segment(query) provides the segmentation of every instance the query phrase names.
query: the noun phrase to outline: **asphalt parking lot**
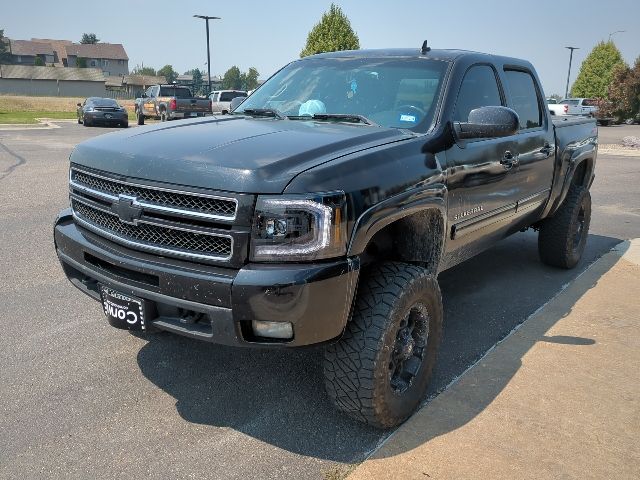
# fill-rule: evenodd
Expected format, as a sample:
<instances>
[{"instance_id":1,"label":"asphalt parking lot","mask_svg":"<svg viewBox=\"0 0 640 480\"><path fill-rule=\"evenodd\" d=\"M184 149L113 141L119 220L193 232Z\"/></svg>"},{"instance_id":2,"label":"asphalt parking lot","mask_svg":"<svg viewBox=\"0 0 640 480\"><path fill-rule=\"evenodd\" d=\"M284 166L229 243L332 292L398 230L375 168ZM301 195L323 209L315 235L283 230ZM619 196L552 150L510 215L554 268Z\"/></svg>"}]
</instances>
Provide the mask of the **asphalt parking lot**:
<instances>
[{"instance_id":1,"label":"asphalt parking lot","mask_svg":"<svg viewBox=\"0 0 640 480\"><path fill-rule=\"evenodd\" d=\"M91 136L109 133L113 129L84 127L67 123L53 130L0 131L0 328L0 478L334 478L351 463L358 462L388 435L345 418L334 409L323 391L319 348L290 351L251 350L213 346L170 335L134 336L107 326L99 305L70 286L59 267L52 244L52 225L58 211L67 205L67 158L74 145ZM588 265L623 239L640 237L640 158L600 155L592 189L593 215L588 246L580 266L569 272L543 266L537 259L536 235L532 232L520 233L475 258L440 275L445 307L445 336L430 393L434 396L585 269ZM640 126L606 128L626 134L640 136Z\"/></svg>"}]
</instances>

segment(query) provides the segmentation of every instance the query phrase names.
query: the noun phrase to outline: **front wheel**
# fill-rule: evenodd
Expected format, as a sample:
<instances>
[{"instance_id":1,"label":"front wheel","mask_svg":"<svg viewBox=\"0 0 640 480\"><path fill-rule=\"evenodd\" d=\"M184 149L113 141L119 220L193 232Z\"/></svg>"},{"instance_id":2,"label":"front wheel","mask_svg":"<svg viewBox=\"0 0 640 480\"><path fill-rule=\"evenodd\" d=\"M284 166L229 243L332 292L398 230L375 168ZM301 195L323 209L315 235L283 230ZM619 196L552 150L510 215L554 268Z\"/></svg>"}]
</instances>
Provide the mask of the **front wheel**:
<instances>
[{"instance_id":1,"label":"front wheel","mask_svg":"<svg viewBox=\"0 0 640 480\"><path fill-rule=\"evenodd\" d=\"M354 418L379 428L388 428L397 425L406 419L418 408L424 397L434 367L443 329L443 311L440 290L436 280L425 268L401 263L385 263L373 268L361 282L352 318L347 325L342 339L326 349L324 359L324 374L326 391L338 408Z\"/></svg>"},{"instance_id":2,"label":"front wheel","mask_svg":"<svg viewBox=\"0 0 640 480\"><path fill-rule=\"evenodd\" d=\"M137 125L144 125L145 118L143 113L141 109L139 109L137 113Z\"/></svg>"},{"instance_id":3,"label":"front wheel","mask_svg":"<svg viewBox=\"0 0 640 480\"><path fill-rule=\"evenodd\" d=\"M160 114L160 120L163 122L165 122L169 120L168 113L165 111L167 110L162 110Z\"/></svg>"},{"instance_id":4,"label":"front wheel","mask_svg":"<svg viewBox=\"0 0 640 480\"><path fill-rule=\"evenodd\" d=\"M544 264L567 269L573 268L580 260L585 248L590 224L591 210L591 197L588 189L578 185L572 185L565 199L553 216L544 220L541 224L538 239L538 247L540 258Z\"/></svg>"}]
</instances>

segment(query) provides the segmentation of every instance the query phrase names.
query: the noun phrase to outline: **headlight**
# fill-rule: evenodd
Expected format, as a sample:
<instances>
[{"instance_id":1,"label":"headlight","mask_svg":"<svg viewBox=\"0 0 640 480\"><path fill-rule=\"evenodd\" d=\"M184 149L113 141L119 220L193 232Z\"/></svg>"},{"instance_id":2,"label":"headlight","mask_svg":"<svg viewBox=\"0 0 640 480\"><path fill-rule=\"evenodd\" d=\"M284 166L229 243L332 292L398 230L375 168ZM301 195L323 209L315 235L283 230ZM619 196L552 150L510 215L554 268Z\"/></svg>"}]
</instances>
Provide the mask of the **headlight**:
<instances>
[{"instance_id":1,"label":"headlight","mask_svg":"<svg viewBox=\"0 0 640 480\"><path fill-rule=\"evenodd\" d=\"M252 231L250 259L254 261L276 262L281 261L309 261L340 256L346 254L346 197L344 192L331 192L319 194L275 196L258 196Z\"/></svg>"}]
</instances>

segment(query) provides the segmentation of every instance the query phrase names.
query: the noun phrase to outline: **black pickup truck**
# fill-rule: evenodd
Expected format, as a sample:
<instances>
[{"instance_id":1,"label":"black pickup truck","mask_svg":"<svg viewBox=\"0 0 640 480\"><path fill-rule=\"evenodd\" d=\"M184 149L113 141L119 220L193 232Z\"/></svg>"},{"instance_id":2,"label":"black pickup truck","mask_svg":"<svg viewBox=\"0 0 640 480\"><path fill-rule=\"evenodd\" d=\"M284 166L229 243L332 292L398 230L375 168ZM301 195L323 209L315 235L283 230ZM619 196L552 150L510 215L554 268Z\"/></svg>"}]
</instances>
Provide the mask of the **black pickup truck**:
<instances>
[{"instance_id":1,"label":"black pickup truck","mask_svg":"<svg viewBox=\"0 0 640 480\"><path fill-rule=\"evenodd\" d=\"M65 273L75 286L101 303L109 323L119 328L170 332L218 344L270 348L325 344L324 373L327 392L338 407L359 420L381 427L392 427L407 418L423 400L443 330L443 309L437 274L467 259L509 235L527 228L539 230L539 253L543 263L569 269L579 261L587 241L597 146L596 120L583 118L551 120L535 69L527 61L465 51L431 50L425 44L422 49L354 51L320 54L291 62L228 115L146 127L99 136L77 146L70 157L70 208L61 212L55 224L55 248Z\"/></svg>"}]
</instances>

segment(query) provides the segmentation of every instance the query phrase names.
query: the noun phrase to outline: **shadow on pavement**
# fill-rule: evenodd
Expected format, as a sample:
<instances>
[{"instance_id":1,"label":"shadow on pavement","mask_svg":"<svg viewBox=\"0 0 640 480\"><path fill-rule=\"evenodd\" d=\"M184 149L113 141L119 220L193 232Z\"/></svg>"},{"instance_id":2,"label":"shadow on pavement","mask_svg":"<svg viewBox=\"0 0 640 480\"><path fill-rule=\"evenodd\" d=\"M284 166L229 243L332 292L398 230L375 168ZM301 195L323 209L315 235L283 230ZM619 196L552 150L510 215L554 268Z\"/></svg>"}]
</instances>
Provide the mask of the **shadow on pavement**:
<instances>
[{"instance_id":1,"label":"shadow on pavement","mask_svg":"<svg viewBox=\"0 0 640 480\"><path fill-rule=\"evenodd\" d=\"M580 348L589 348L597 343L594 339L569 336L550 336L544 335L559 321L569 315L575 305L586 292L594 288L602 276L607 272L621 259L617 256L610 256L598 265L598 275L593 283L583 285L581 288L568 290L565 297L561 303L557 303L550 309L527 325L526 333L515 342L509 343L507 349L499 356L502 361L499 365L491 364L491 375L486 375L485 383L473 389L473 394L457 404L453 414L431 419L424 428L418 431L412 428L412 434L409 441L404 441L400 447L402 452L395 450L391 452L379 451L378 457L392 456L412 450L437 437L448 433L460 428L471 421L490 405L509 383L521 367L523 358L532 347L538 342L548 342L576 346ZM562 369L562 365L558 365L558 369Z\"/></svg>"},{"instance_id":2,"label":"shadow on pavement","mask_svg":"<svg viewBox=\"0 0 640 480\"><path fill-rule=\"evenodd\" d=\"M388 434L362 425L343 416L334 409L324 391L321 366L322 350L318 348L295 350L276 350L233 348L206 344L167 334L152 335L138 354L138 364L145 377L176 399L176 410L188 422L232 429L296 454L342 462L359 461ZM440 275L445 307L445 332L438 364L428 393L433 397L523 321L557 294L559 290L587 268L596 259L621 240L590 234L587 250L580 265L570 272L543 266L537 258L536 236L530 232L511 237L490 250ZM520 366L520 361L527 348L505 366L504 375L488 391L487 397L469 413L462 414L451 428L456 428L470 420L495 398ZM543 335L558 318L547 324L539 324L539 341L587 345L595 343L590 339Z\"/></svg>"}]
</instances>

